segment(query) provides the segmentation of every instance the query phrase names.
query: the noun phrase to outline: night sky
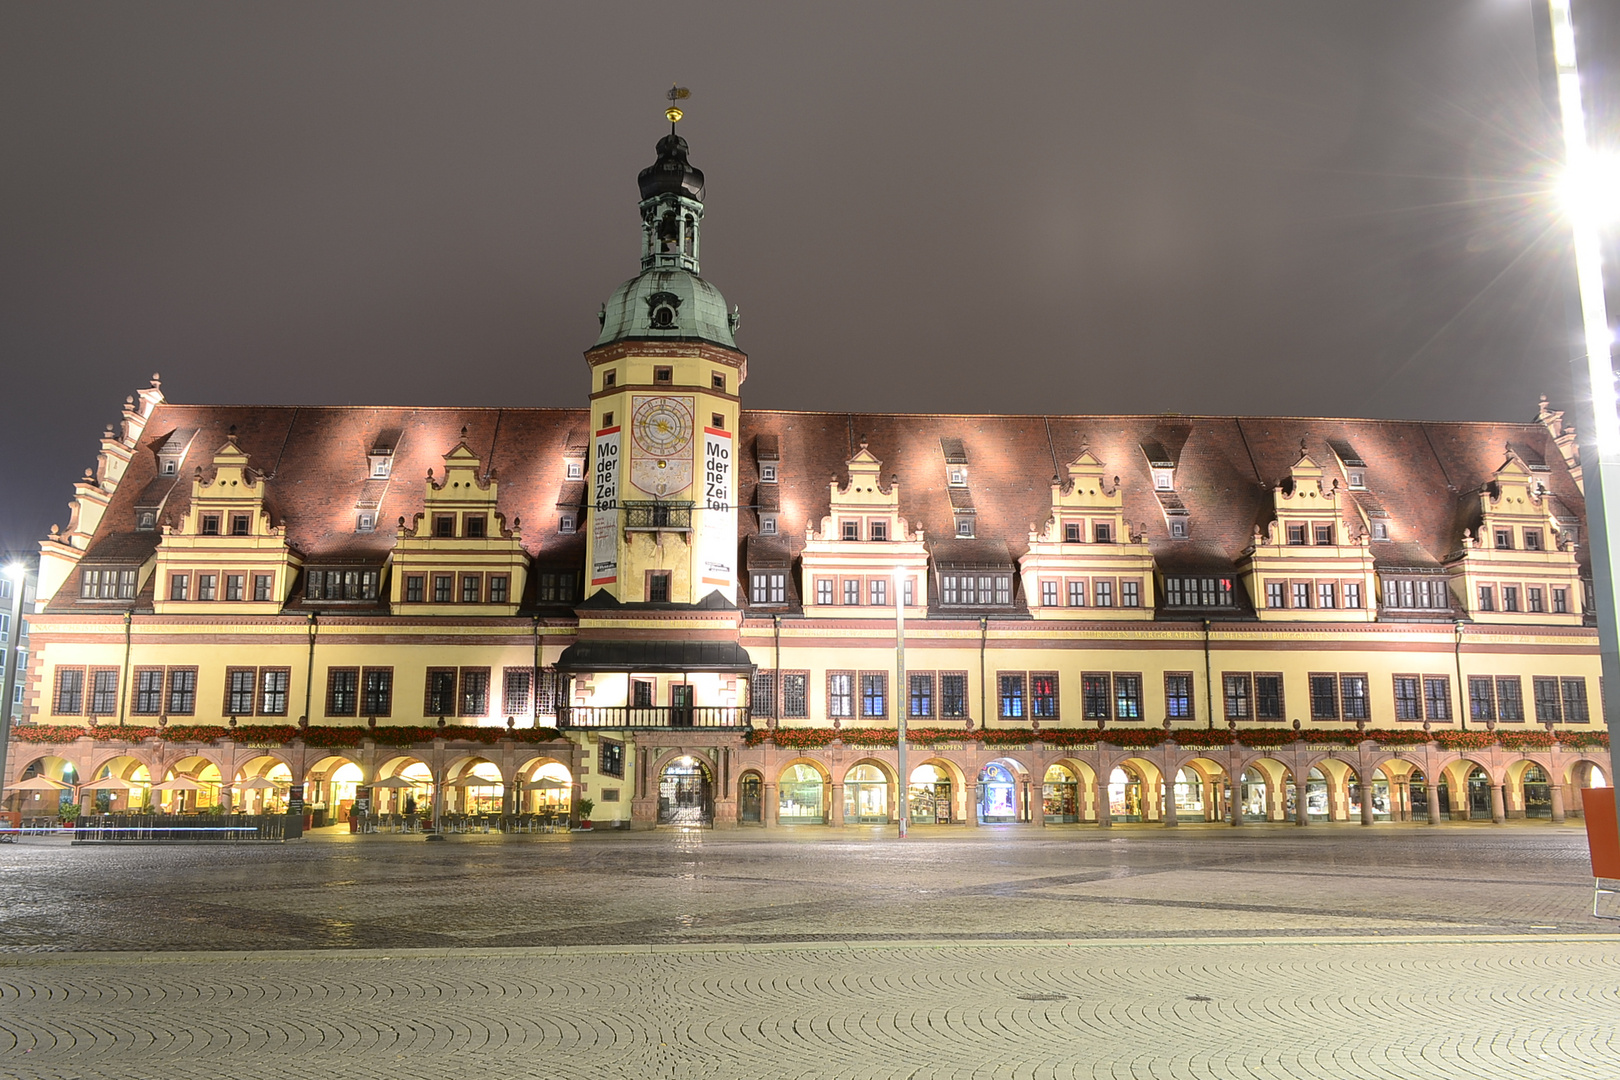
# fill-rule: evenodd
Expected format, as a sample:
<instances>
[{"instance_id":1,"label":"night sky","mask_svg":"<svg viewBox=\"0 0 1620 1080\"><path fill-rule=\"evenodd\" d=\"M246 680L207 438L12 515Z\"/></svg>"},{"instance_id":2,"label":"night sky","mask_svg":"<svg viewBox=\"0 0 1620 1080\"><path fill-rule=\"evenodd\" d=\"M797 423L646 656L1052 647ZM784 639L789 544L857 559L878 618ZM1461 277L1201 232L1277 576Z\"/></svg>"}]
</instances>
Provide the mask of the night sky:
<instances>
[{"instance_id":1,"label":"night sky","mask_svg":"<svg viewBox=\"0 0 1620 1080\"><path fill-rule=\"evenodd\" d=\"M1548 191L1562 149L1555 105L1544 94L1535 34L1546 7L1528 0L1303 0L1002 4L820 4L6 3L0 4L0 332L7 420L0 427L0 546L28 547L66 514L73 479L94 461L99 431L155 370L174 402L582 406L598 305L639 266L635 173L651 162L671 81L693 88L681 130L708 179L702 270L742 312L746 407L881 411L1168 412L1529 420L1540 392L1571 402L1568 236ZM1598 143L1613 145L1620 100L1620 11L1590 1L1576 7Z\"/></svg>"}]
</instances>

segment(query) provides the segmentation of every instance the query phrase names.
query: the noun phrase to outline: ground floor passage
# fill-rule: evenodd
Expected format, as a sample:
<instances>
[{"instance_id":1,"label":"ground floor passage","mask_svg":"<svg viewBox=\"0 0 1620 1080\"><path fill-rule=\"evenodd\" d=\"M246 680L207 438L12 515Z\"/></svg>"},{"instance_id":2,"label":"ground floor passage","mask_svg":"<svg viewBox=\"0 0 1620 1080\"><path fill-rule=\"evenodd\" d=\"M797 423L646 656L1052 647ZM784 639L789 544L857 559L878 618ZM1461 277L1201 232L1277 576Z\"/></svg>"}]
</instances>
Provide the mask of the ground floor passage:
<instances>
[{"instance_id":1,"label":"ground floor passage","mask_svg":"<svg viewBox=\"0 0 1620 1080\"><path fill-rule=\"evenodd\" d=\"M1546 763L1516 758L1487 766L1462 758L1433 769L1433 781L1421 766L1408 762L1384 762L1368 770L1365 782L1353 766L1337 759L1323 759L1305 769L1302 784L1287 763L1272 759L1251 760L1233 779L1228 769L1215 759L1195 758L1168 769L1148 759L1126 759L1101 772L1087 764L1067 760L1037 770L1012 757L967 767L944 758L910 767L903 805L911 825L1030 823L1044 825L1150 822L1359 822L1498 821L1520 818L1560 819L1578 813L1580 788L1609 786L1604 765L1587 759L1565 762L1555 781ZM737 783L737 822L746 825L778 826L890 824L899 821L901 802L893 761L865 761L842 768L809 757L781 767L773 777L767 769L744 769ZM659 823L709 823L715 798L709 770L700 757L685 757L667 767L661 781ZM671 769L679 770L687 795L685 816L669 814L662 794L671 782Z\"/></svg>"}]
</instances>

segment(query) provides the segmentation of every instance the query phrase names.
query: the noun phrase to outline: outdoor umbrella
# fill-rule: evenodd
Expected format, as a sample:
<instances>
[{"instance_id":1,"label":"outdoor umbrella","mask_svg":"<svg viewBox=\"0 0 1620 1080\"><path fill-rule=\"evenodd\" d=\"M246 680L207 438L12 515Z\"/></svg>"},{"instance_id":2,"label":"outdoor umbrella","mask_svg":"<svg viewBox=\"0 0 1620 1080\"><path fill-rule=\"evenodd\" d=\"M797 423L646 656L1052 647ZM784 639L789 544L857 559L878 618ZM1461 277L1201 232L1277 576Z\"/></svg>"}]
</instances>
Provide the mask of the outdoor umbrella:
<instances>
[{"instance_id":1,"label":"outdoor umbrella","mask_svg":"<svg viewBox=\"0 0 1620 1080\"><path fill-rule=\"evenodd\" d=\"M80 790L136 790L143 786L143 782L125 780L110 776L80 785Z\"/></svg>"},{"instance_id":2,"label":"outdoor umbrella","mask_svg":"<svg viewBox=\"0 0 1620 1080\"><path fill-rule=\"evenodd\" d=\"M9 791L58 791L67 790L71 785L42 776L33 776L9 786L4 790Z\"/></svg>"},{"instance_id":3,"label":"outdoor umbrella","mask_svg":"<svg viewBox=\"0 0 1620 1080\"><path fill-rule=\"evenodd\" d=\"M416 781L400 776L396 776L379 781L371 785L374 789L396 789L413 788L428 781Z\"/></svg>"},{"instance_id":4,"label":"outdoor umbrella","mask_svg":"<svg viewBox=\"0 0 1620 1080\"><path fill-rule=\"evenodd\" d=\"M490 780L473 774L465 776L446 782L446 787L486 787L503 786L503 780Z\"/></svg>"},{"instance_id":5,"label":"outdoor umbrella","mask_svg":"<svg viewBox=\"0 0 1620 1080\"><path fill-rule=\"evenodd\" d=\"M562 782L546 778L529 782L524 785L525 790L532 791L563 790L570 786Z\"/></svg>"},{"instance_id":6,"label":"outdoor umbrella","mask_svg":"<svg viewBox=\"0 0 1620 1080\"><path fill-rule=\"evenodd\" d=\"M204 790L204 785L193 779L185 776L176 776L178 777L152 785L152 791L199 791Z\"/></svg>"},{"instance_id":7,"label":"outdoor umbrella","mask_svg":"<svg viewBox=\"0 0 1620 1080\"><path fill-rule=\"evenodd\" d=\"M240 790L275 790L279 785L275 782L263 777L252 777L236 784L236 788Z\"/></svg>"}]
</instances>

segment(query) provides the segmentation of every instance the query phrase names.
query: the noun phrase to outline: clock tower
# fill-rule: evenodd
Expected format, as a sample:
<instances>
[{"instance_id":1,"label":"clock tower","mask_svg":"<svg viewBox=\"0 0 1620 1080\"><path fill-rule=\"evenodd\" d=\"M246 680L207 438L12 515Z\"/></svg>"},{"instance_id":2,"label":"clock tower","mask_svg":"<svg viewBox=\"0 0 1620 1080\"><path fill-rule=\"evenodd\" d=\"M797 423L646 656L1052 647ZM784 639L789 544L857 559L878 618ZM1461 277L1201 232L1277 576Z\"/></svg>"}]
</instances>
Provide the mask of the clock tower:
<instances>
[{"instance_id":1,"label":"clock tower","mask_svg":"<svg viewBox=\"0 0 1620 1080\"><path fill-rule=\"evenodd\" d=\"M740 385L746 377L746 356L734 343L738 315L728 311L719 290L699 276L699 241L704 191L704 174L688 162L688 143L674 131L680 110L670 109L671 132L656 144L657 160L638 175L642 237L641 273L618 287L599 313L602 333L585 356L590 369L592 423L589 538L585 571L585 598L604 592L623 604L698 604L714 593L732 605L737 600L737 433Z\"/></svg>"}]
</instances>

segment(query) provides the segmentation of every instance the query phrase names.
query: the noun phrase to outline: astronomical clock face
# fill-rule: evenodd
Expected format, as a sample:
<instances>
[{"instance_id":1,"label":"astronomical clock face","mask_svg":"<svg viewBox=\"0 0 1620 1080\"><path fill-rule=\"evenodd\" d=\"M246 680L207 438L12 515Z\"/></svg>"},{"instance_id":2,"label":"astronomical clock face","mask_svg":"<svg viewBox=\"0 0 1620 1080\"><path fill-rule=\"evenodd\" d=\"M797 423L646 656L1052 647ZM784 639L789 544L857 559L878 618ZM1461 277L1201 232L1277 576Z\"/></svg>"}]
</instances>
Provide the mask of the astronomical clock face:
<instances>
[{"instance_id":1,"label":"astronomical clock face","mask_svg":"<svg viewBox=\"0 0 1620 1080\"><path fill-rule=\"evenodd\" d=\"M694 401L691 397L677 396L638 397L633 400L631 420L633 447L630 475L632 484L646 493L659 497L671 497L690 486L693 472L692 451L694 435Z\"/></svg>"}]
</instances>

